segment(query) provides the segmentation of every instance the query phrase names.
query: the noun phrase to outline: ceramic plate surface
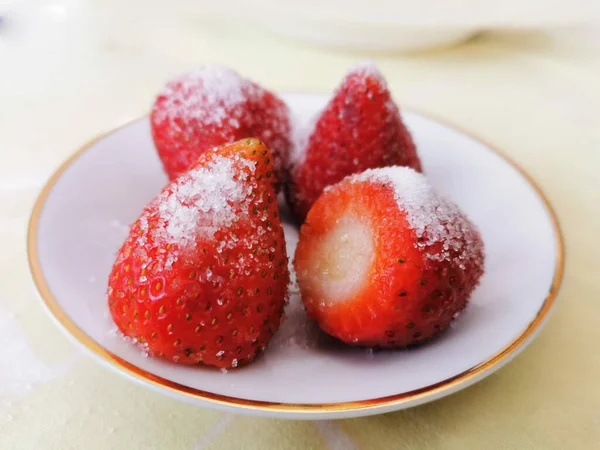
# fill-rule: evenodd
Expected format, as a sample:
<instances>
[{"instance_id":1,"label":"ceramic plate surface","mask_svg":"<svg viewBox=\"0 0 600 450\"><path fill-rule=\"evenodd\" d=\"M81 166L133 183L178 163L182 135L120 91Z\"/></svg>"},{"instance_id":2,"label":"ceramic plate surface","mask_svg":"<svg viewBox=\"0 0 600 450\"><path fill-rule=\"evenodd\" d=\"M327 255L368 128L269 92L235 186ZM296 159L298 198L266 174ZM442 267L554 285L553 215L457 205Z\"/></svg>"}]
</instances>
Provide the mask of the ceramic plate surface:
<instances>
[{"instance_id":1,"label":"ceramic plate surface","mask_svg":"<svg viewBox=\"0 0 600 450\"><path fill-rule=\"evenodd\" d=\"M409 52L448 46L464 40L478 32L489 30L532 30L561 28L596 23L600 17L600 3L587 0L508 0L501 2L490 0L471 0L451 1L429 0L370 0L305 0L301 2L274 0L235 0L231 2L213 2L211 6L226 18L236 17L245 23L257 23L279 35L300 40L308 43L351 50L376 51L400 51Z\"/></svg>"},{"instance_id":2,"label":"ceramic plate surface","mask_svg":"<svg viewBox=\"0 0 600 450\"><path fill-rule=\"evenodd\" d=\"M546 200L528 177L491 147L457 130L419 114L405 110L404 117L413 134L428 177L438 190L455 201L481 230L487 253L486 272L468 307L447 333L429 344L412 350L374 352L346 347L320 333L305 317L295 293L287 310L288 318L264 354L248 367L226 373L205 366L186 367L143 356L138 349L118 336L110 318L105 297L107 278L117 251L127 234L127 227L167 182L153 145L147 117L134 121L86 145L59 169L41 193L33 212L28 239L30 263L34 279L45 305L64 331L109 367L151 388L199 405L275 417L316 419L359 416L387 412L427 402L459 390L492 373L516 355L540 330L556 297L563 270L563 244L557 222ZM327 96L291 94L283 96L299 117L309 118L325 104ZM289 222L285 223L289 255L293 255L298 232Z\"/></svg>"}]
</instances>

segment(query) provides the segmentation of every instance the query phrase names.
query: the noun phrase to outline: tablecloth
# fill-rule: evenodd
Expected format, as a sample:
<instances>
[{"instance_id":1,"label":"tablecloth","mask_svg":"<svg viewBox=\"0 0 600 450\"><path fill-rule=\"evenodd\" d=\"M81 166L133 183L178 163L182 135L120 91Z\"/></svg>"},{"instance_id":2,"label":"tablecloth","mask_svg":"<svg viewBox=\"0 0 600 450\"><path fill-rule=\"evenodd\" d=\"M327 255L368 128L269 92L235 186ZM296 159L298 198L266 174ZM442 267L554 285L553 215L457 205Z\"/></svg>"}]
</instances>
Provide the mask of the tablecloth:
<instances>
[{"instance_id":1,"label":"tablecloth","mask_svg":"<svg viewBox=\"0 0 600 450\"><path fill-rule=\"evenodd\" d=\"M599 270L600 190L600 33L592 31L485 33L460 46L410 55L340 52L279 39L250 24L210 20L151 2L31 2L7 15L0 25L0 449L336 449L585 449L600 448L600 285ZM277 90L331 91L349 66L368 57L377 61L399 102L430 112L475 133L508 153L538 181L557 211L566 239L567 267L560 299L547 325L536 340L509 365L474 386L439 401L387 415L339 421L297 422L227 414L186 404L145 389L100 366L59 331L41 305L29 275L25 246L26 227L33 201L47 177L72 152L90 138L145 113L158 89L171 77L207 62L224 63Z\"/></svg>"}]
</instances>

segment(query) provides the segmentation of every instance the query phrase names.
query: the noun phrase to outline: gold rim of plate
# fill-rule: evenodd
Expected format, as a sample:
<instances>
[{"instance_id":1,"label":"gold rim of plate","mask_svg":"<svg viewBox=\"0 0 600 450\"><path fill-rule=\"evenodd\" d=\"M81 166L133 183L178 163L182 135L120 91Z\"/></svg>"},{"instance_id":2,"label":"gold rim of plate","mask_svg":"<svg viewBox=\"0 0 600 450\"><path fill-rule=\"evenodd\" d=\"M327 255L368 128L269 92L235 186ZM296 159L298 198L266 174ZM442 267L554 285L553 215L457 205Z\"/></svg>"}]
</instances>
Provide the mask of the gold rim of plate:
<instances>
[{"instance_id":1,"label":"gold rim of plate","mask_svg":"<svg viewBox=\"0 0 600 450\"><path fill-rule=\"evenodd\" d=\"M37 243L39 220L47 199L53 187L61 176L83 153L100 140L143 118L137 118L98 136L80 148L63 163L51 176L41 191L33 208L28 228L27 241L28 260L34 283L47 309L67 332L91 352L114 368L154 388L162 388L172 394L178 394L217 405L258 411L305 414L366 411L388 407L401 409L402 405L411 402L424 403L427 398L437 396L462 385L468 386L472 381L506 362L543 324L557 298L564 274L565 258L564 238L556 215L548 199L531 175L502 151L475 135L430 114L425 114L412 108L404 108L470 137L490 149L512 166L525 178L541 199L551 220L555 235L557 250L557 256L553 279L544 302L534 318L520 335L499 352L485 361L461 373L437 383L415 390L393 395L366 400L323 404L297 404L260 401L227 396L204 391L177 383L153 374L121 358L104 348L77 326L61 307L51 292L45 280L39 259Z\"/></svg>"}]
</instances>

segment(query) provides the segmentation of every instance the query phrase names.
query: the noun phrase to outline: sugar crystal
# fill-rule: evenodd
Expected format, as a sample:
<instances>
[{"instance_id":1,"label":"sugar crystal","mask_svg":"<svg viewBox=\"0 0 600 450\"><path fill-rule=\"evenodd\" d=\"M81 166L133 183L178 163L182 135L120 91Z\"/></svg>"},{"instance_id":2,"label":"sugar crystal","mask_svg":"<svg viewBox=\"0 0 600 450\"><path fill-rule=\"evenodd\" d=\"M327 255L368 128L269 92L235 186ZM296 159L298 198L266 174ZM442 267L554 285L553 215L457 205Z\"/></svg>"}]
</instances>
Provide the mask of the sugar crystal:
<instances>
[{"instance_id":1,"label":"sugar crystal","mask_svg":"<svg viewBox=\"0 0 600 450\"><path fill-rule=\"evenodd\" d=\"M465 268L463 261L476 260L479 248L473 237L475 228L455 204L439 195L428 182L424 176L409 168L396 166L376 169L370 169L360 174L350 176L349 181L353 183L369 181L387 184L393 188L395 200L402 211L406 212L406 219L415 233L418 240L414 246L423 250L429 259L441 261L453 261L461 269ZM438 243L445 250L452 249L453 256L450 251L439 251L435 248Z\"/></svg>"}]
</instances>

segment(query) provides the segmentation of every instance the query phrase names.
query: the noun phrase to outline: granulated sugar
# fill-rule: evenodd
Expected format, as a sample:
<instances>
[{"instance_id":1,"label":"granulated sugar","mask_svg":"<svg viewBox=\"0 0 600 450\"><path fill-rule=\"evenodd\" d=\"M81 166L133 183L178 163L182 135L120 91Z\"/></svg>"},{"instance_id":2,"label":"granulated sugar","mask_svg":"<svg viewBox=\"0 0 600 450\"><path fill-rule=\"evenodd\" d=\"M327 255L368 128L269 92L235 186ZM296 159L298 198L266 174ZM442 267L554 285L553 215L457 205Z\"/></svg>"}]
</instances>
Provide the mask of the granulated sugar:
<instances>
[{"instance_id":1,"label":"granulated sugar","mask_svg":"<svg viewBox=\"0 0 600 450\"><path fill-rule=\"evenodd\" d=\"M244 79L230 69L219 66L206 66L176 79L168 84L160 94L165 100L161 109L157 110L157 121L168 120L175 124L181 118L187 121L194 119L205 125L222 125L227 119L233 128L238 126L236 114L236 107L242 104L246 99L255 94L253 84Z\"/></svg>"},{"instance_id":2,"label":"granulated sugar","mask_svg":"<svg viewBox=\"0 0 600 450\"><path fill-rule=\"evenodd\" d=\"M239 156L235 160L218 156L205 167L197 168L180 177L172 189L163 193L160 198L159 203L160 222L165 224L164 229L158 228L156 237L161 243L170 244L177 244L181 248L193 241L198 234L202 234L207 238L211 238L217 229L231 225L236 219L236 212L232 205L237 204L249 198L251 187L235 180L234 164L243 166L253 173L255 169L254 164Z\"/></svg>"},{"instance_id":3,"label":"granulated sugar","mask_svg":"<svg viewBox=\"0 0 600 450\"><path fill-rule=\"evenodd\" d=\"M349 69L346 76L352 75L361 77L363 79L371 78L377 81L383 88L387 88L387 83L385 79L373 61L364 61L354 66Z\"/></svg>"},{"instance_id":4,"label":"granulated sugar","mask_svg":"<svg viewBox=\"0 0 600 450\"><path fill-rule=\"evenodd\" d=\"M362 182L367 181L388 184L393 188L396 201L401 210L406 211L406 219L420 241L415 243L415 247L423 249L428 258L439 261L450 260L454 257L454 261L459 267L464 268L463 262L474 258L478 250L477 244L472 238L474 227L458 208L455 204L439 195L428 182L424 176L409 168L396 166L369 170L360 174L351 176L350 182ZM442 242L443 252L429 252L428 248Z\"/></svg>"},{"instance_id":5,"label":"granulated sugar","mask_svg":"<svg viewBox=\"0 0 600 450\"><path fill-rule=\"evenodd\" d=\"M232 225L239 219L238 210L246 208L250 201L253 184L239 179L236 174L243 173L253 175L256 169L253 163L238 155L228 158L216 155L204 166L193 169L180 177L149 206L137 222L141 233L136 239L136 247L140 257L155 252L166 255L158 258L162 267L169 269L178 258L181 252L194 247L197 239L212 239L216 231ZM164 249L170 244L176 246L167 253ZM149 228L149 221L154 225Z\"/></svg>"}]
</instances>

